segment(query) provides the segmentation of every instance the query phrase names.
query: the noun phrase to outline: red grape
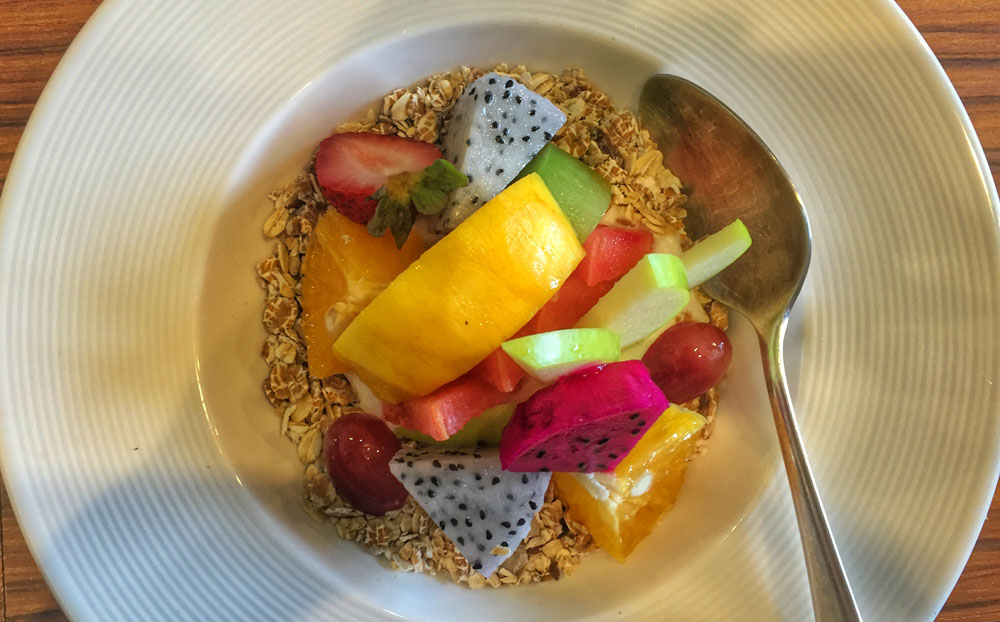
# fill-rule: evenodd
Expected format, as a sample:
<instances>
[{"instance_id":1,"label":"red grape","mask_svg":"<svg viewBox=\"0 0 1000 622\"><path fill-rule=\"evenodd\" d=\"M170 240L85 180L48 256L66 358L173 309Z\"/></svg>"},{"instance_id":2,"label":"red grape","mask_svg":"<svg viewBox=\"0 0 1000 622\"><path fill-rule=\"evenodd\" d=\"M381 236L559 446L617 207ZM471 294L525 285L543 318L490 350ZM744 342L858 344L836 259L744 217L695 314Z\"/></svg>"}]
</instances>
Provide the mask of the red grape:
<instances>
[{"instance_id":1,"label":"red grape","mask_svg":"<svg viewBox=\"0 0 1000 622\"><path fill-rule=\"evenodd\" d=\"M329 474L339 494L357 509L372 515L382 515L403 505L407 497L406 490L391 473L389 467L390 458L401 448L400 441L379 417L363 413L350 413L333 422L326 433L324 447Z\"/></svg>"},{"instance_id":2,"label":"red grape","mask_svg":"<svg viewBox=\"0 0 1000 622\"><path fill-rule=\"evenodd\" d=\"M657 384L671 403L684 403L700 395L717 384L728 369L732 355L732 346L725 333L713 325L701 322L682 322L672 326L656 339L641 360L649 369L653 381Z\"/></svg>"}]
</instances>

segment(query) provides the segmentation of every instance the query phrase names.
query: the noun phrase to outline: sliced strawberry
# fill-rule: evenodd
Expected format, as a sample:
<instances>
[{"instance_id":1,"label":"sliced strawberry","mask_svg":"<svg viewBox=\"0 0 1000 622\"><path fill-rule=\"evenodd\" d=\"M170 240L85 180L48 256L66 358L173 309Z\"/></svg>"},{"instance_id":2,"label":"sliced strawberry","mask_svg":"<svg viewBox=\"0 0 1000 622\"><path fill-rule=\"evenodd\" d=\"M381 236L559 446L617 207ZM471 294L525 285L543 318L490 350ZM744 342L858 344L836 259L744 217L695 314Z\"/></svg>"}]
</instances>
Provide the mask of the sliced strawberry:
<instances>
[{"instance_id":1,"label":"sliced strawberry","mask_svg":"<svg viewBox=\"0 0 1000 622\"><path fill-rule=\"evenodd\" d=\"M388 177L400 173L421 171L441 157L441 151L431 143L390 135L381 135L370 133L342 133L332 135L321 142L316 157L315 167L317 180L327 200L341 213L355 222L365 225L375 212L377 201L369 198L385 184Z\"/></svg>"}]
</instances>

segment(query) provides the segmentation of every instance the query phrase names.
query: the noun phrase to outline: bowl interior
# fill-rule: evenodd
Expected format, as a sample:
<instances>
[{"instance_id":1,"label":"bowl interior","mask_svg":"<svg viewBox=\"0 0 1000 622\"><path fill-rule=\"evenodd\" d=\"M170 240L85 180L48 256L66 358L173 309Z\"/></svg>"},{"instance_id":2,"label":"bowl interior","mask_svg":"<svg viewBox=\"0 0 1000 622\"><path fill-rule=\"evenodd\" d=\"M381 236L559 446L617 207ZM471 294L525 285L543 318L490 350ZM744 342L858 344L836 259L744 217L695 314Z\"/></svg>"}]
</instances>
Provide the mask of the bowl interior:
<instances>
[{"instance_id":1,"label":"bowl interior","mask_svg":"<svg viewBox=\"0 0 1000 622\"><path fill-rule=\"evenodd\" d=\"M219 446L250 499L249 505L277 541L346 592L358 595L383 610L405 616L456 616L469 611L483 612L484 617L532 617L544 608L553 619L603 618L625 602L655 601L658 586L681 573L705 548L718 546L753 506L776 471L777 456L770 416L762 381L756 338L747 324L733 316L731 333L736 351L708 453L694 462L677 506L623 566L600 551L589 556L571 579L517 589L517 599L508 598L506 590L472 592L435 577L394 572L356 544L340 541L332 525L315 523L302 509L302 466L297 459L294 445L278 435L279 419L263 396L260 384L268 371L259 353L264 334L260 321L264 298L255 281L254 264L271 253L271 244L262 237L261 224L271 208L266 194L296 176L317 144L336 124L360 115L392 89L460 65L525 64L530 69L557 72L568 65L578 65L618 104L634 109L643 80L663 69L663 64L624 44L567 29L524 23L490 24L409 33L391 41L377 42L334 66L303 88L261 131L233 174L225 208L218 216L198 310L198 350L199 380L206 414ZM558 599L558 609L546 608Z\"/></svg>"}]
</instances>

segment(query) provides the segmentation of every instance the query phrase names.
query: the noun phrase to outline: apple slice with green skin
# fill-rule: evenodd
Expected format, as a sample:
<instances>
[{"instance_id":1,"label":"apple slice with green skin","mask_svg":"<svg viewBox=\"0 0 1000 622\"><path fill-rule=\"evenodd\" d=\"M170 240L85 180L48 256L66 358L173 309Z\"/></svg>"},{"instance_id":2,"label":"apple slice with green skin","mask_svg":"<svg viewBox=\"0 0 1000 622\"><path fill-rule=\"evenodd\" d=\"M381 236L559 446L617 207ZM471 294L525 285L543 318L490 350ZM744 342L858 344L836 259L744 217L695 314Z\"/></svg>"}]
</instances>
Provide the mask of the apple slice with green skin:
<instances>
[{"instance_id":1,"label":"apple slice with green skin","mask_svg":"<svg viewBox=\"0 0 1000 622\"><path fill-rule=\"evenodd\" d=\"M680 258L674 255L653 253L645 256L603 296L579 322L578 327L606 328L617 333L620 338L620 346L624 348L643 339L663 326L678 314L689 301L690 297L684 265Z\"/></svg>"},{"instance_id":2,"label":"apple slice with green skin","mask_svg":"<svg viewBox=\"0 0 1000 622\"><path fill-rule=\"evenodd\" d=\"M737 219L718 231L703 238L680 256L685 266L689 288L694 288L716 275L739 258L751 246L751 237L746 227L741 220Z\"/></svg>"},{"instance_id":3,"label":"apple slice with green skin","mask_svg":"<svg viewBox=\"0 0 1000 622\"><path fill-rule=\"evenodd\" d=\"M609 330L600 328L574 328L524 336L504 342L501 346L527 373L538 380L548 383L577 369L600 363L617 362L620 354L620 340L618 334Z\"/></svg>"},{"instance_id":4,"label":"apple slice with green skin","mask_svg":"<svg viewBox=\"0 0 1000 622\"><path fill-rule=\"evenodd\" d=\"M671 326L675 324L679 317L683 315L690 320L700 322L710 322L710 318L696 298L692 296L687 304L677 315L651 334L643 339L627 347L622 348L620 360L626 360L641 359L650 348L655 341Z\"/></svg>"},{"instance_id":5,"label":"apple slice with green skin","mask_svg":"<svg viewBox=\"0 0 1000 622\"><path fill-rule=\"evenodd\" d=\"M393 430L397 437L423 442L434 446L451 448L472 447L479 445L498 448L502 432L513 414L516 405L512 403L497 406L486 410L480 415L472 419L460 430L444 441L437 441L425 434L398 425Z\"/></svg>"},{"instance_id":6,"label":"apple slice with green skin","mask_svg":"<svg viewBox=\"0 0 1000 622\"><path fill-rule=\"evenodd\" d=\"M518 175L517 180L533 172L540 175L574 229L581 243L585 241L610 206L611 192L611 184L583 162L550 143L543 147Z\"/></svg>"}]
</instances>

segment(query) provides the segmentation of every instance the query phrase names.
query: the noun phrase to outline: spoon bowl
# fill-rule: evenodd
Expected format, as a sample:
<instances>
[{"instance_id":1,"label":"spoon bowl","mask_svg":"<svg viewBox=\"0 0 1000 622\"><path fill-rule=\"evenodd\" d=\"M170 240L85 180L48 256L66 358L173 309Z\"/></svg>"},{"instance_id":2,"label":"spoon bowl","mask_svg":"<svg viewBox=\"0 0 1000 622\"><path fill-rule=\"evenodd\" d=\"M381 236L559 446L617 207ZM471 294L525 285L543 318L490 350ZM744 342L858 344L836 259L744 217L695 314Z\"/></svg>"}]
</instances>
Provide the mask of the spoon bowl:
<instances>
[{"instance_id":1,"label":"spoon bowl","mask_svg":"<svg viewBox=\"0 0 1000 622\"><path fill-rule=\"evenodd\" d=\"M787 174L761 139L727 106L699 86L678 76L658 75L647 80L640 95L639 118L664 154L664 164L684 181L689 206L686 227L693 240L715 232L736 219L742 219L753 239L749 250L725 270L700 286L705 293L746 316L758 333L767 388L798 521L816 620L823 622L861 620L811 474L786 385L782 357L782 344L789 311L803 284L808 269L811 245L807 215Z\"/></svg>"},{"instance_id":2,"label":"spoon bowl","mask_svg":"<svg viewBox=\"0 0 1000 622\"><path fill-rule=\"evenodd\" d=\"M664 153L664 162L685 183L689 209L685 224L691 239L699 239L722 228L737 218L741 219L751 233L752 245L744 255L716 277L702 285L702 290L747 316L758 330L787 311L798 294L808 269L811 247L808 221L798 195L784 170L760 138L732 111L708 92L681 77L657 76L647 82L642 92L639 111L644 124Z\"/></svg>"}]
</instances>

